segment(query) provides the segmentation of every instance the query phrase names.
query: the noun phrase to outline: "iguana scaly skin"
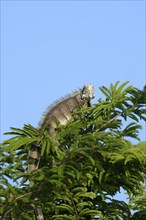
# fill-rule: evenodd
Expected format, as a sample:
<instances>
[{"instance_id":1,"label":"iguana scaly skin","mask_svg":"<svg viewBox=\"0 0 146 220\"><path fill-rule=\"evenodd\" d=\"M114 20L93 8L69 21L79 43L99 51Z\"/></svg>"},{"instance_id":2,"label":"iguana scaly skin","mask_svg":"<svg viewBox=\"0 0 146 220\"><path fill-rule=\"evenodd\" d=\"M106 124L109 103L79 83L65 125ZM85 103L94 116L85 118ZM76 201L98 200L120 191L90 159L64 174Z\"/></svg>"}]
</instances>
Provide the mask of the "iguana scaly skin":
<instances>
[{"instance_id":1,"label":"iguana scaly skin","mask_svg":"<svg viewBox=\"0 0 146 220\"><path fill-rule=\"evenodd\" d=\"M55 139L55 129L57 125L57 122L60 122L60 124L64 125L66 124L68 120L72 118L72 113L79 107L87 106L91 106L91 101L94 97L94 88L92 84L87 84L89 85L84 85L83 88L68 95L56 102L48 108L46 114L44 114L43 119L40 124L40 128L41 128L46 125L48 125L48 132L50 136L54 139ZM32 171L38 168L41 155L41 147L39 143L34 143L31 147L29 151L29 160L28 171ZM36 206L35 211L39 217L37 217L38 220L42 220L44 219L43 214L39 214L41 210L37 207Z\"/></svg>"}]
</instances>

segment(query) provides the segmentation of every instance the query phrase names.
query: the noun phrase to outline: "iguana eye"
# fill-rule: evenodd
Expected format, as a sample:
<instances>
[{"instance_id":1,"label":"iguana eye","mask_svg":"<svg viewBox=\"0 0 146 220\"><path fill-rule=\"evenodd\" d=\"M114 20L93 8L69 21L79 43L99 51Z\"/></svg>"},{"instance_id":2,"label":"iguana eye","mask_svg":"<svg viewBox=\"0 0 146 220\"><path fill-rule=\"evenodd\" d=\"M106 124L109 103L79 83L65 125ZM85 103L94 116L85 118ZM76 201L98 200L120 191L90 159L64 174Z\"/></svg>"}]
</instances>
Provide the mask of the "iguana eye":
<instances>
[{"instance_id":1,"label":"iguana eye","mask_svg":"<svg viewBox=\"0 0 146 220\"><path fill-rule=\"evenodd\" d=\"M84 94L82 94L82 99L86 99L86 95Z\"/></svg>"}]
</instances>

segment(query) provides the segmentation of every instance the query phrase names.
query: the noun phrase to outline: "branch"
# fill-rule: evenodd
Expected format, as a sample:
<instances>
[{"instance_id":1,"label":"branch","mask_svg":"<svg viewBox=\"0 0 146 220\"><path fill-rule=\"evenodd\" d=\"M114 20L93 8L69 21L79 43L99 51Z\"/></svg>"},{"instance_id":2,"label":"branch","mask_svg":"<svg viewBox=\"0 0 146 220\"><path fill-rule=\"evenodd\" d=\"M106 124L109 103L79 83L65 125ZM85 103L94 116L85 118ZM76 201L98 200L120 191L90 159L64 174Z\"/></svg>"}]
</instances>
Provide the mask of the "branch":
<instances>
[{"instance_id":1,"label":"branch","mask_svg":"<svg viewBox=\"0 0 146 220\"><path fill-rule=\"evenodd\" d=\"M108 121L104 124L98 129L95 131L98 132L103 128L109 124L113 121L118 117L122 115L122 112L119 113L113 118Z\"/></svg>"},{"instance_id":2,"label":"branch","mask_svg":"<svg viewBox=\"0 0 146 220\"><path fill-rule=\"evenodd\" d=\"M31 192L27 193L25 193L25 194L15 198L14 201L16 201L21 198L31 194L33 193Z\"/></svg>"},{"instance_id":3,"label":"branch","mask_svg":"<svg viewBox=\"0 0 146 220\"><path fill-rule=\"evenodd\" d=\"M73 198L72 197L70 189L69 190L69 194L68 192L69 196L70 200L71 198L71 202L73 206L73 210L74 209L77 220L79 220L79 217L77 209Z\"/></svg>"},{"instance_id":4,"label":"branch","mask_svg":"<svg viewBox=\"0 0 146 220\"><path fill-rule=\"evenodd\" d=\"M6 213L5 210L2 214L2 216L1 220L4 220L6 216L13 208L11 207ZM32 192L28 192L30 193L26 193L20 196L15 198L14 201L18 201L17 200L30 194L32 194ZM4 211L6 208L7 206L8 208L7 203L4 207ZM9 196L12 197L12 194Z\"/></svg>"},{"instance_id":5,"label":"branch","mask_svg":"<svg viewBox=\"0 0 146 220\"><path fill-rule=\"evenodd\" d=\"M22 195L15 198L14 197L14 201L17 201L19 199L32 194L32 192L27 192L29 193L26 193ZM5 220L6 215L13 209L12 207L7 211L5 213L5 210L2 214L1 220ZM4 207L4 211L6 208L6 207L10 207L6 204ZM35 191L40 191L40 189L39 189ZM12 196L12 195L11 194L11 196Z\"/></svg>"}]
</instances>

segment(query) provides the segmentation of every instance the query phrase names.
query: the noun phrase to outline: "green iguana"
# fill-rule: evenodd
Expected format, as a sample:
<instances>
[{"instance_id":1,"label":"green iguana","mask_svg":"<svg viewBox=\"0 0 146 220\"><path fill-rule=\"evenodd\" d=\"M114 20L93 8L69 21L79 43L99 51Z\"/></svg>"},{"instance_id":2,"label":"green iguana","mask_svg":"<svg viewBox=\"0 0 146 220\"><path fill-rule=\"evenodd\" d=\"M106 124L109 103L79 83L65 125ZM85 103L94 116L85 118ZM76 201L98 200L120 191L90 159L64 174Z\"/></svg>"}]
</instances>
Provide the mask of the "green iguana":
<instances>
[{"instance_id":1,"label":"green iguana","mask_svg":"<svg viewBox=\"0 0 146 220\"><path fill-rule=\"evenodd\" d=\"M60 124L65 125L68 120L72 118L72 114L77 108L78 107L87 106L91 106L91 101L94 97L94 90L93 85L89 84L90 85L84 85L83 89L80 89L74 92L55 102L50 106L49 107L46 112L43 116L43 118L39 124L40 129L44 125L48 124L48 131L49 135L55 138L55 130L57 121L61 122L60 123ZM31 147L30 151L29 152L29 157L32 158L31 162L28 167L29 171L31 171L37 168L39 164L41 152L41 148L40 144L38 144L34 143Z\"/></svg>"},{"instance_id":2,"label":"green iguana","mask_svg":"<svg viewBox=\"0 0 146 220\"><path fill-rule=\"evenodd\" d=\"M59 123L63 125L65 125L66 124L68 120L72 118L72 113L79 107L87 106L91 106L91 101L94 97L94 88L92 84L87 84L89 85L84 85L83 88L76 91L64 97L57 101L47 109L46 113L43 116L43 118L39 124L39 128L43 128L41 127L48 124L48 132L51 137L55 139L55 129L57 125L57 121L61 122ZM34 143L31 147L29 151L29 158L28 171L32 171L38 168L41 155L41 148L40 144L36 143ZM35 212L38 220L44 220L43 214L40 208L36 207L35 208Z\"/></svg>"}]
</instances>

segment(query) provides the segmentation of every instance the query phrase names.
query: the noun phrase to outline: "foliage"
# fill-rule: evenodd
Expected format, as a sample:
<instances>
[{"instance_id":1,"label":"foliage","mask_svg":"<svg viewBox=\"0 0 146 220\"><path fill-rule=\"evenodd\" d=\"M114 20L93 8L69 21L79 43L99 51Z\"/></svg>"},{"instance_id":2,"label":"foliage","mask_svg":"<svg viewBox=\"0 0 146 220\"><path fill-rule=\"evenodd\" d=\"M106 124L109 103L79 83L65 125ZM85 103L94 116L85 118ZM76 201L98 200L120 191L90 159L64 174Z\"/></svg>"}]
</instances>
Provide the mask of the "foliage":
<instances>
[{"instance_id":1,"label":"foliage","mask_svg":"<svg viewBox=\"0 0 146 220\"><path fill-rule=\"evenodd\" d=\"M146 101L146 87L142 90L128 86L126 82L120 85L118 81L115 85L111 84L109 89L103 86L100 89L105 98L101 99L91 107L87 107L79 109L74 113L78 115L75 121L71 120L64 126L58 125L56 132L56 140L53 140L48 134L47 129L47 125L41 129L35 128L31 124L26 125L21 129L12 127L10 132L4 134L14 136L4 141L1 146L1 199L1 215L2 219L13 220L31 220L35 219L34 210L34 205L41 206L46 219L63 220L101 219L106 220L146 219L146 201L144 191L144 178L146 174L146 147L145 142L140 142L139 138L140 120L146 120L145 115L146 111L145 107ZM28 152L32 144L37 142L41 143L41 160L38 169L28 173ZM130 204L113 198L121 189L125 190L130 201ZM138 140L137 144L132 144L131 138ZM29 185L30 178L34 185ZM131 209L135 210L134 214Z\"/></svg>"}]
</instances>

